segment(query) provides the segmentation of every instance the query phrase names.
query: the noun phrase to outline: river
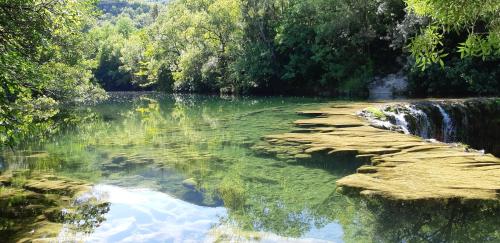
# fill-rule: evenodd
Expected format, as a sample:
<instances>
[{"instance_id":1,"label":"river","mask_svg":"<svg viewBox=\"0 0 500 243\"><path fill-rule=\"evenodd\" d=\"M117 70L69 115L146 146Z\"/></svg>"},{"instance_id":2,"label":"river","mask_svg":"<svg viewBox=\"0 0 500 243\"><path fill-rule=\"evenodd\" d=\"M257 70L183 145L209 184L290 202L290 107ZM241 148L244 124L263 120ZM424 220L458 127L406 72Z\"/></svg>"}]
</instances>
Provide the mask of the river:
<instances>
[{"instance_id":1,"label":"river","mask_svg":"<svg viewBox=\"0 0 500 243\"><path fill-rule=\"evenodd\" d=\"M482 204L466 205L451 203L444 205L427 202L405 204L362 199L337 193L335 180L353 173L360 164L334 161L326 157L295 161L257 152L251 147L261 143L262 136L294 130L293 121L300 118L296 111L321 107L327 100L307 98L259 97L222 98L217 96L185 95L169 95L157 93L112 93L108 101L94 106L82 107L68 119L78 120L77 125L64 128L48 139L28 141L13 149L5 149L0 156L0 174L11 176L0 191L0 232L0 239L7 241L29 240L40 237L57 241L112 242L245 242L250 241L273 242L450 242L500 242L500 213L497 208ZM32 179L41 178L64 178L88 184L90 189L72 198L56 191L40 191L36 185L27 187ZM79 202L89 199L100 202L97 207L82 207ZM51 200L33 200L35 194L39 196L52 193ZM53 228L37 235L40 227L46 229L48 224ZM60 217L51 217L54 207ZM58 205L58 200L67 200L66 204Z\"/></svg>"}]
</instances>

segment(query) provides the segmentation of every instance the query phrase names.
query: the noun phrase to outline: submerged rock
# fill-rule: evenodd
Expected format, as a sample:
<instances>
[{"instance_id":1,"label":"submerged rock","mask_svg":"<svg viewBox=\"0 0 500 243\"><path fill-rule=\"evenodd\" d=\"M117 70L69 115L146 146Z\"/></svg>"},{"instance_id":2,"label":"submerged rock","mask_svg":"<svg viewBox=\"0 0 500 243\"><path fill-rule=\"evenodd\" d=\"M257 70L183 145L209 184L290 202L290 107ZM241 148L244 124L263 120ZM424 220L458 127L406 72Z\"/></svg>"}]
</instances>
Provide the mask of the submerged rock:
<instances>
[{"instance_id":1,"label":"submerged rock","mask_svg":"<svg viewBox=\"0 0 500 243\"><path fill-rule=\"evenodd\" d=\"M197 185L197 180L196 182L195 178L190 178L183 180L182 183L183 186L189 189L195 189Z\"/></svg>"},{"instance_id":2,"label":"submerged rock","mask_svg":"<svg viewBox=\"0 0 500 243\"><path fill-rule=\"evenodd\" d=\"M40 193L46 193L64 195L73 195L77 192L88 190L88 185L72 182L67 180L59 179L54 179L50 180L46 178L41 178L40 180L36 181L31 180L22 186L27 190L32 191Z\"/></svg>"},{"instance_id":3,"label":"submerged rock","mask_svg":"<svg viewBox=\"0 0 500 243\"><path fill-rule=\"evenodd\" d=\"M128 158L125 156L115 156L117 157L113 157L111 160L111 163L115 164L119 164L125 162Z\"/></svg>"},{"instance_id":4,"label":"submerged rock","mask_svg":"<svg viewBox=\"0 0 500 243\"><path fill-rule=\"evenodd\" d=\"M94 214L89 214L85 212L85 208L92 208L91 212L98 212L98 214L102 214L108 211L110 206L105 203L94 201L82 204L74 203L77 197L90 190L90 185L83 182L67 178L44 174L31 174L27 175L21 172L12 172L0 176L0 182L2 186L0 190L0 234L4 237L1 241L12 242L58 241L56 238L62 229L64 223L69 226L73 225L84 224L91 228L96 226L96 220L101 216ZM83 227L78 226L79 229Z\"/></svg>"}]
</instances>

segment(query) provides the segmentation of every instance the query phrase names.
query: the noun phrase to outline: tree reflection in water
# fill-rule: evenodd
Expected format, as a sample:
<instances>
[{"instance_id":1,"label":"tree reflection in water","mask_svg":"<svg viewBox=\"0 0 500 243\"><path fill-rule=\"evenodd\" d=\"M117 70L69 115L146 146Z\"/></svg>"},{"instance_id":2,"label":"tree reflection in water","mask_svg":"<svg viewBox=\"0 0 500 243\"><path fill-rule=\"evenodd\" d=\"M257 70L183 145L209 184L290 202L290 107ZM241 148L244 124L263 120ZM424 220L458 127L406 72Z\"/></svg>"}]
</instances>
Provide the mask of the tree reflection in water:
<instances>
[{"instance_id":1,"label":"tree reflection in water","mask_svg":"<svg viewBox=\"0 0 500 243\"><path fill-rule=\"evenodd\" d=\"M374 232L377 232L375 240L379 242L500 242L500 205L496 202L488 202L472 201L462 202L458 200L450 200L446 202L425 201L419 202L390 202L374 201L368 204L368 208L374 213Z\"/></svg>"}]
</instances>

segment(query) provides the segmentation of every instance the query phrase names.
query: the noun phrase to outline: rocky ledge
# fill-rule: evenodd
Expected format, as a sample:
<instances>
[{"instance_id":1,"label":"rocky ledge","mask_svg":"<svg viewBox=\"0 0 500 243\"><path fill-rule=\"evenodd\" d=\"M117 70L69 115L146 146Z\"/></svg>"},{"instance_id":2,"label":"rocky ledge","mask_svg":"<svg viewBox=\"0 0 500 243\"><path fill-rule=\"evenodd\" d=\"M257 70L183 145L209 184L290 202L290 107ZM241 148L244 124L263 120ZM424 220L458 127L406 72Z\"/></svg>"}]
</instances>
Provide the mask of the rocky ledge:
<instances>
[{"instance_id":1,"label":"rocky ledge","mask_svg":"<svg viewBox=\"0 0 500 243\"><path fill-rule=\"evenodd\" d=\"M327 154L331 156L352 156L352 160L363 160L365 164L358 168L356 173L344 177L337 181L337 185L342 192L358 192L364 196L380 197L393 200L446 200L450 199L473 200L500 200L500 159L492 155L469 149L467 146L437 142L433 140L426 140L420 137L395 131L386 130L375 127L363 117L359 116L359 112L368 107L379 107L396 104L386 103L335 103L328 107L318 110L300 112L313 118L295 121L298 128L295 132L269 136L263 138L269 145L258 145L253 148L265 153L273 153L282 158L305 159L317 153Z\"/></svg>"}]
</instances>

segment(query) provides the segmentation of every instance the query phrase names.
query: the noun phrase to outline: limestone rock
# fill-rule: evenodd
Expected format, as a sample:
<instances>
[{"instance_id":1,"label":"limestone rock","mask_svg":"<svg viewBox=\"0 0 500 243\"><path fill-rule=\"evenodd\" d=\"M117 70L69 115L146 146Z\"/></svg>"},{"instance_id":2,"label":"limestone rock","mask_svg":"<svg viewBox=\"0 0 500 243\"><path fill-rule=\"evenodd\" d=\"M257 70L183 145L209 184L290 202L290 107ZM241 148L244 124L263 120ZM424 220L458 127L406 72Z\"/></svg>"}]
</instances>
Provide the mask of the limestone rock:
<instances>
[{"instance_id":1,"label":"limestone rock","mask_svg":"<svg viewBox=\"0 0 500 243\"><path fill-rule=\"evenodd\" d=\"M484 154L473 150L466 150L461 146L453 146L443 143L426 141L420 137L394 132L373 127L364 119L355 115L364 108L390 104L388 103L347 103L345 104L334 104L330 107L314 111L302 112L310 116L317 116L310 119L299 120L295 124L300 127L301 131L268 136L263 138L268 142L267 146L260 144L257 149L286 159L306 158L308 154L326 153L330 156L351 156L352 160L361 159L367 159L367 165L360 167L356 173L337 180L337 186L342 187L342 191L356 191L365 196L377 196L395 200L444 200L458 198L464 200L499 200L500 184L500 159L488 154Z\"/></svg>"}]
</instances>

